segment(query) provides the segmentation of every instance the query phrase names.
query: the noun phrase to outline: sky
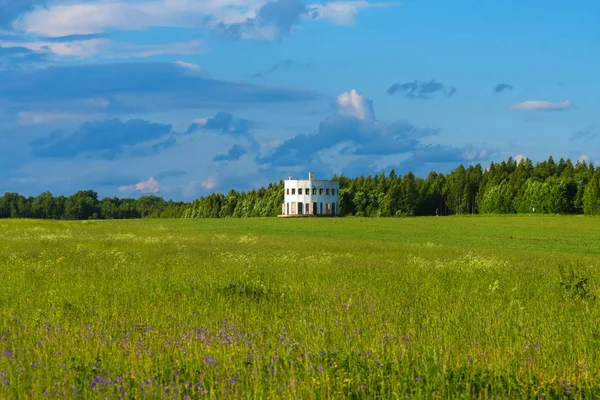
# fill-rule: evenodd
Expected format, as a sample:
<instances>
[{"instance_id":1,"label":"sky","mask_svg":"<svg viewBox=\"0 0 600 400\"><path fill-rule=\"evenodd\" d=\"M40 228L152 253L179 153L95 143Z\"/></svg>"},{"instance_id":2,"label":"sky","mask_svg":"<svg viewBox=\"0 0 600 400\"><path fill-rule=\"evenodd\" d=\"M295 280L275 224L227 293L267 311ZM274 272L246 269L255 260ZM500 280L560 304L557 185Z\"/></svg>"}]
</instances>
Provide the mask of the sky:
<instances>
[{"instance_id":1,"label":"sky","mask_svg":"<svg viewBox=\"0 0 600 400\"><path fill-rule=\"evenodd\" d=\"M152 193L169 199L189 201L215 191L250 190L291 176L304 177L312 170L322 180L337 174L350 175L411 172L424 177L432 170L447 173L458 165L483 164L514 158L583 160L599 164L600 56L600 2L569 2L554 0L405 0L401 1L205 0L0 0L0 193L17 192L31 197L47 191L60 196L91 188L101 196L136 197Z\"/></svg>"}]
</instances>

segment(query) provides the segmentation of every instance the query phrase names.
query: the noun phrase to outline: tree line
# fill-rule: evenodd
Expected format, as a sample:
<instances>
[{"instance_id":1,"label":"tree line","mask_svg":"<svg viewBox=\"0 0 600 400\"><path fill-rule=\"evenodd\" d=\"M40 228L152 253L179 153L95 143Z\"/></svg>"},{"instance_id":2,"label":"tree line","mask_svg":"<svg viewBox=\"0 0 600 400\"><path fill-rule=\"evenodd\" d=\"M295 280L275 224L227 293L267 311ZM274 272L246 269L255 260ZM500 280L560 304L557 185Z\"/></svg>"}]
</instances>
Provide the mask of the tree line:
<instances>
[{"instance_id":1,"label":"tree line","mask_svg":"<svg viewBox=\"0 0 600 400\"><path fill-rule=\"evenodd\" d=\"M189 204L182 202L167 201L160 197L154 195L142 196L137 199L127 198L105 198L99 201L97 192L91 190L79 191L68 197L62 196L54 197L50 192L45 192L35 197L26 197L17 193L5 193L0 199L0 218L26 218L68 220L108 219L164 218L180 218Z\"/></svg>"},{"instance_id":2,"label":"tree line","mask_svg":"<svg viewBox=\"0 0 600 400\"><path fill-rule=\"evenodd\" d=\"M387 174L371 175L352 178L341 175L332 178L340 182L339 214L346 216L380 217L403 216L453 215L458 214L505 214L524 213L600 215L600 169L596 169L593 164L579 161L574 164L569 159L556 162L550 158L535 164L529 159L516 160L512 158L498 163L492 163L486 170L479 164L466 167L460 165L448 174L432 172L425 178L420 178L409 172L403 176L397 175L393 169ZM212 194L194 201L184 213L184 218L266 217L279 215L284 198L283 181L260 189L247 192L230 191L227 195L220 193Z\"/></svg>"},{"instance_id":3,"label":"tree line","mask_svg":"<svg viewBox=\"0 0 600 400\"><path fill-rule=\"evenodd\" d=\"M530 159L517 160L510 158L499 163L492 163L486 170L479 164L466 167L460 165L448 174L432 172L425 178L420 178L411 173L397 175L393 169L387 174L369 175L352 178L341 175L332 178L340 182L339 207L341 215L370 217L417 216L461 214L512 214L516 213L573 214L600 215L600 168L595 168L593 164L579 161L574 164L568 159L556 162L551 158L534 164ZM106 198L99 200L96 192L90 190L78 192L68 197L53 197L48 191L36 197L28 197L15 193L5 193L0 199L0 218L28 218L73 220L96 219L167 218L224 218L271 217L280 214L284 196L284 181L242 193L231 189L227 194L215 193L200 198L190 203L169 201L155 195L143 196L137 199Z\"/></svg>"}]
</instances>

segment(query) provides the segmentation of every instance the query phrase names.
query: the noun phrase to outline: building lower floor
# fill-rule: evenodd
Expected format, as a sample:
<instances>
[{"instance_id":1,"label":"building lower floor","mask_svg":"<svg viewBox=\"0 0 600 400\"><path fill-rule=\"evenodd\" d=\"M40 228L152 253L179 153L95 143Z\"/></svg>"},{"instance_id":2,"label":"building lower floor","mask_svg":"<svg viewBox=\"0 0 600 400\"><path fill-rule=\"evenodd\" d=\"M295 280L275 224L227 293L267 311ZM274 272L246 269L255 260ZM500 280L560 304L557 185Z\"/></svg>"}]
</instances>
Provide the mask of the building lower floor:
<instances>
[{"instance_id":1,"label":"building lower floor","mask_svg":"<svg viewBox=\"0 0 600 400\"><path fill-rule=\"evenodd\" d=\"M322 202L287 202L282 205L282 215L319 215L334 216L338 215L338 210L335 202L328 203Z\"/></svg>"}]
</instances>

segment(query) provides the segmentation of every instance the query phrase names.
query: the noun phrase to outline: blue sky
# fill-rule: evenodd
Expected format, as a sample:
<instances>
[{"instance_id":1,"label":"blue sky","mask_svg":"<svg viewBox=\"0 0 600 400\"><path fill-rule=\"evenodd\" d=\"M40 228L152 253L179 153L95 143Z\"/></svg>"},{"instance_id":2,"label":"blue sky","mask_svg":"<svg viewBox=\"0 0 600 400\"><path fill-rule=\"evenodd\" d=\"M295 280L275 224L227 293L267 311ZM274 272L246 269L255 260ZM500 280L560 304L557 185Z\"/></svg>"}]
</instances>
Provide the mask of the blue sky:
<instances>
[{"instance_id":1,"label":"blue sky","mask_svg":"<svg viewBox=\"0 0 600 400\"><path fill-rule=\"evenodd\" d=\"M190 200L213 191L245 190L311 171L322 177L343 173L349 175L412 171L423 177L431 170L446 172L458 165L496 161L523 156L536 160L562 157L599 163L600 51L599 2L488 0L323 1L281 0L0 0L0 194L8 190L34 196L44 191L67 195L82 189L94 189L102 196L137 196L151 193L178 200Z\"/></svg>"}]
</instances>

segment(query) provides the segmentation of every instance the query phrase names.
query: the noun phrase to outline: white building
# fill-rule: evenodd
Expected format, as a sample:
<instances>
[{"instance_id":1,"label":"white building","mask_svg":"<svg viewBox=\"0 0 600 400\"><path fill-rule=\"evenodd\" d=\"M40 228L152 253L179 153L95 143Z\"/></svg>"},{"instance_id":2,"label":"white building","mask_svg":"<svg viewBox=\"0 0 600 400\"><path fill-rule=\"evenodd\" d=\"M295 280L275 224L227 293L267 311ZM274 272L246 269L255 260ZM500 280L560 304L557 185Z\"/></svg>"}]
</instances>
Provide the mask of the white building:
<instances>
[{"instance_id":1,"label":"white building","mask_svg":"<svg viewBox=\"0 0 600 400\"><path fill-rule=\"evenodd\" d=\"M328 180L314 180L314 173L310 172L308 180L304 180L292 179L292 175L285 183L285 199L282 208L282 216L308 215L325 215L332 216L339 215L339 182Z\"/></svg>"}]
</instances>

